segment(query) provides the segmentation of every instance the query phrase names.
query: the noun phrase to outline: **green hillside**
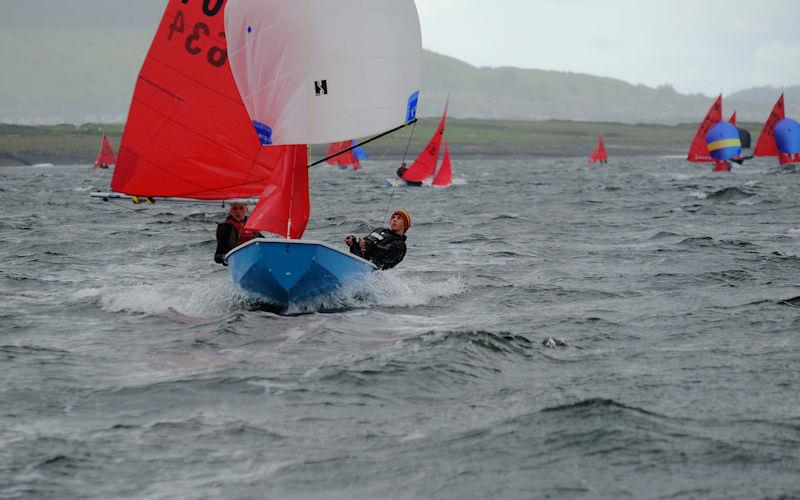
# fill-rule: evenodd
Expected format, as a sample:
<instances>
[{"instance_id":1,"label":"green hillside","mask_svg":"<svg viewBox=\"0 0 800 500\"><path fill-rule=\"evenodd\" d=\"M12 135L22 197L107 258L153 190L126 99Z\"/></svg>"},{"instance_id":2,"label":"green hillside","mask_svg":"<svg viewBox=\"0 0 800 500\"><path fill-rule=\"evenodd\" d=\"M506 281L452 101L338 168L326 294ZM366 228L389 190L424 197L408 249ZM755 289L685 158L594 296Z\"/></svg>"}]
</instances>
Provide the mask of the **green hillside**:
<instances>
[{"instance_id":1,"label":"green hillside","mask_svg":"<svg viewBox=\"0 0 800 500\"><path fill-rule=\"evenodd\" d=\"M563 119L582 121L598 121L632 123L662 123L667 124L700 122L713 99L702 95L681 95L668 85L655 88L632 84L616 79L569 72L511 68L477 68L450 57L426 51L423 58L422 87L424 99L423 114L430 115L440 113L448 93L450 97L450 111L453 116L527 120ZM727 113L736 110L743 120L758 121L765 119L769 112L769 103L750 100L725 100L724 107Z\"/></svg>"},{"instance_id":2,"label":"green hillside","mask_svg":"<svg viewBox=\"0 0 800 500\"><path fill-rule=\"evenodd\" d=\"M604 134L610 155L616 156L643 154L685 154L695 131L695 125L637 125L565 121L545 121L541 122L467 119L448 119L446 136L455 158L508 155L521 156L586 156L593 147L598 134ZM90 164L99 149L101 132L107 133L115 152L118 148L123 127L119 124L87 124L81 125L27 126L0 124L0 165L21 165L47 162L57 164ZM366 146L372 159L402 157L412 130L410 126L402 131L376 141ZM414 130L408 155L412 158L423 148L438 124L438 118L422 119ZM314 146L311 151L312 159L319 159L325 155L324 146ZM744 123L740 125L754 132L753 137L757 138L758 124Z\"/></svg>"},{"instance_id":3,"label":"green hillside","mask_svg":"<svg viewBox=\"0 0 800 500\"><path fill-rule=\"evenodd\" d=\"M78 123L94 120L123 121L127 113L135 79L153 33L152 29L94 29L81 30L57 30L37 33L33 37L30 31L0 30L0 57L6 70L0 79L0 121L6 122L26 117L32 120L57 118Z\"/></svg>"},{"instance_id":4,"label":"green hillside","mask_svg":"<svg viewBox=\"0 0 800 500\"><path fill-rule=\"evenodd\" d=\"M11 26L0 30L0 123L47 123L122 122L126 117L136 77L156 27L145 27L100 28L86 25L78 28L18 29ZM451 117L509 120L545 120L549 119L633 123L695 123L701 120L713 99L700 95L680 95L667 85L656 88L630 84L617 79L567 72L511 68L477 68L456 59L424 50L423 56L420 116L436 116L441 114L446 96L450 96L450 113ZM741 92L724 102L726 114L736 109L741 120L764 121L775 98L770 92Z\"/></svg>"}]
</instances>

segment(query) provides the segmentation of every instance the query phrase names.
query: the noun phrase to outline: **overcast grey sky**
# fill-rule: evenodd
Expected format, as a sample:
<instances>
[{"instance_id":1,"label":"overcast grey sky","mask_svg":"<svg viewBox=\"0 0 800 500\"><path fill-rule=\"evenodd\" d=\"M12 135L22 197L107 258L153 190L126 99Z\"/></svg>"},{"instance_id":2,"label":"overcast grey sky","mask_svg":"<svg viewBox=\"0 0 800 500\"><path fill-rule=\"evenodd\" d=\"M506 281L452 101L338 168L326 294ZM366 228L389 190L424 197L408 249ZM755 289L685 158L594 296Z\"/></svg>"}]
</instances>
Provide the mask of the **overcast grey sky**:
<instances>
[{"instance_id":1,"label":"overcast grey sky","mask_svg":"<svg viewBox=\"0 0 800 500\"><path fill-rule=\"evenodd\" d=\"M800 0L415 0L422 21L423 47L480 66L507 66L580 72L654 86L670 83L681 93L729 94L745 88L764 85L779 87L800 84ZM0 29L55 29L95 25L115 27L156 25L168 0L1 0Z\"/></svg>"},{"instance_id":2,"label":"overcast grey sky","mask_svg":"<svg viewBox=\"0 0 800 500\"><path fill-rule=\"evenodd\" d=\"M467 0L415 0L422 20L423 47L480 66L506 66L571 71L618 78L632 83L653 86L670 83L681 93L727 94L749 87L765 85L780 87L800 84L800 0Z\"/></svg>"}]
</instances>

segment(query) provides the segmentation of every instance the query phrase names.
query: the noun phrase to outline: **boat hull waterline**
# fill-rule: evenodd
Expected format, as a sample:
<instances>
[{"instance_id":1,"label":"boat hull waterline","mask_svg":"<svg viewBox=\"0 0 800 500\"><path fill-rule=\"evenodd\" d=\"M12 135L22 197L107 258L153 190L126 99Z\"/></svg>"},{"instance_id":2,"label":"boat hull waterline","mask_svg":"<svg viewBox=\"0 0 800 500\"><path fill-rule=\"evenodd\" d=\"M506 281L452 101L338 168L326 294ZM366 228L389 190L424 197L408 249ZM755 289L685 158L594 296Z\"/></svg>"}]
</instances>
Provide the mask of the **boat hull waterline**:
<instances>
[{"instance_id":1,"label":"boat hull waterline","mask_svg":"<svg viewBox=\"0 0 800 500\"><path fill-rule=\"evenodd\" d=\"M284 308L310 301L327 294L376 270L376 265L361 258L333 247L325 243L312 240L278 240L257 238L235 248L226 255L233 282L241 288L259 296L277 307Z\"/></svg>"}]
</instances>

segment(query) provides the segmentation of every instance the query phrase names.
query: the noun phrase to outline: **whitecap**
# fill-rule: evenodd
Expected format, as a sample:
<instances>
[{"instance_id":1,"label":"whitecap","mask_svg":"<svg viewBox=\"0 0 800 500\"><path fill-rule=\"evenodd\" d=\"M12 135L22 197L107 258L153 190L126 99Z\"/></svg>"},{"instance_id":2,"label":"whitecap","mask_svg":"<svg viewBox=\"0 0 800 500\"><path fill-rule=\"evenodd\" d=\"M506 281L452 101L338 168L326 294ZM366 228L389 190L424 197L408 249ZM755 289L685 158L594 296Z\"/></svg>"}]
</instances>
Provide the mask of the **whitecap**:
<instances>
[{"instance_id":1,"label":"whitecap","mask_svg":"<svg viewBox=\"0 0 800 500\"><path fill-rule=\"evenodd\" d=\"M124 311L154 315L163 315L174 316L175 312L188 317L197 318L208 318L223 315L230 311L235 303L240 302L243 293L235 288L229 281L218 280L176 285L168 283L156 284L140 284L124 287L111 287L101 291L101 309L111 312L120 312Z\"/></svg>"},{"instance_id":2,"label":"whitecap","mask_svg":"<svg viewBox=\"0 0 800 500\"><path fill-rule=\"evenodd\" d=\"M372 273L363 280L350 283L331 293L300 304L291 306L286 313L293 314L308 312L376 306L401 307L410 307L428 304L435 299L457 295L463 293L467 288L465 281L460 277L454 276L438 282L432 282L421 277L410 277L401 273L389 271Z\"/></svg>"}]
</instances>

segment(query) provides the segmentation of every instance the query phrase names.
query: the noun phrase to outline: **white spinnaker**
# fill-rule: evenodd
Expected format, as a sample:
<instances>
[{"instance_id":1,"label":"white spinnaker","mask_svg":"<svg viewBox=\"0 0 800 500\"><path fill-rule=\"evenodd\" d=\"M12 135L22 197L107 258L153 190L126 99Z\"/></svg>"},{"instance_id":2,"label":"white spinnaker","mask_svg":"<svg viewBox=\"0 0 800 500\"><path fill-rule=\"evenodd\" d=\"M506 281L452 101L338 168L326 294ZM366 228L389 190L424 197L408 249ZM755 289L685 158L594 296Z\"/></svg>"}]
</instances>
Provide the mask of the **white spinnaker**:
<instances>
[{"instance_id":1,"label":"white spinnaker","mask_svg":"<svg viewBox=\"0 0 800 500\"><path fill-rule=\"evenodd\" d=\"M225 10L225 27L229 61L235 81L251 119L269 127L271 144L300 144L327 143L372 135L401 125L414 116L409 113L409 102L420 87L421 38L418 14L413 0L228 0Z\"/></svg>"}]
</instances>

